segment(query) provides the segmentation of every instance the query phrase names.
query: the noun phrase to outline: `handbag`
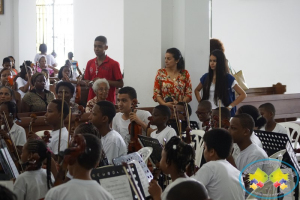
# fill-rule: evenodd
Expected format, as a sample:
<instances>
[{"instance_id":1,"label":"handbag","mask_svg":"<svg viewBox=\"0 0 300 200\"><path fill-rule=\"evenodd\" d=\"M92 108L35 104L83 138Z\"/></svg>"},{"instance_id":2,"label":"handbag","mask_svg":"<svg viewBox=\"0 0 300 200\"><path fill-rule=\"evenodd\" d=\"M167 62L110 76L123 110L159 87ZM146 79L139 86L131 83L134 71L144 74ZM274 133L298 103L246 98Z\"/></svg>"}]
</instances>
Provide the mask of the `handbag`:
<instances>
[{"instance_id":1,"label":"handbag","mask_svg":"<svg viewBox=\"0 0 300 200\"><path fill-rule=\"evenodd\" d=\"M247 85L244 75L242 70L241 70L237 72L233 69L233 71L232 70L231 66L229 65L231 64L228 64L230 71L230 72L234 77L238 83L238 84L244 91L249 89L249 87ZM233 72L234 71L234 74Z\"/></svg>"}]
</instances>

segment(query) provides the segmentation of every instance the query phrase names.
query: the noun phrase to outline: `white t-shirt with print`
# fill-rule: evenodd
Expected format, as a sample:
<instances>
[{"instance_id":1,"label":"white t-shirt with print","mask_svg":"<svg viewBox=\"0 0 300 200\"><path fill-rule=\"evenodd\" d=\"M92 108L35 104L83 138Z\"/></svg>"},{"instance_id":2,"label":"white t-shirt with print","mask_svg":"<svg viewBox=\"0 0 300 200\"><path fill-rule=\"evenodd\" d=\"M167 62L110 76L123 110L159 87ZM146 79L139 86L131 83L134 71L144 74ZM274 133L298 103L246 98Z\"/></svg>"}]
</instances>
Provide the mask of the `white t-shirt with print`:
<instances>
[{"instance_id":1,"label":"white t-shirt with print","mask_svg":"<svg viewBox=\"0 0 300 200\"><path fill-rule=\"evenodd\" d=\"M112 164L112 160L117 157L122 156L127 154L127 147L124 141L124 140L119 133L114 130L112 130L104 136L101 137L101 141L103 148L104 151L108 160L109 164Z\"/></svg>"},{"instance_id":2,"label":"white t-shirt with print","mask_svg":"<svg viewBox=\"0 0 300 200\"><path fill-rule=\"evenodd\" d=\"M63 184L55 187L50 190L47 194L45 198L45 200L101 200L112 200L114 199L111 194L106 191L101 185L94 180L87 180L73 179Z\"/></svg>"},{"instance_id":3,"label":"white t-shirt with print","mask_svg":"<svg viewBox=\"0 0 300 200\"><path fill-rule=\"evenodd\" d=\"M12 140L16 146L24 146L27 140L26 139L26 132L24 128L20 126L15 123L14 123L9 133Z\"/></svg>"},{"instance_id":4,"label":"white t-shirt with print","mask_svg":"<svg viewBox=\"0 0 300 200\"><path fill-rule=\"evenodd\" d=\"M49 144L48 142L48 146L53 153L53 154L57 155L58 153L59 136L59 132L60 130L55 130L57 131L53 131L49 134L51 135L50 142ZM60 151L64 151L68 146L68 131L65 126L61 129L61 136Z\"/></svg>"},{"instance_id":5,"label":"white t-shirt with print","mask_svg":"<svg viewBox=\"0 0 300 200\"><path fill-rule=\"evenodd\" d=\"M168 199L167 198L167 196L170 190L175 186L183 182L188 181L197 181L193 178L177 178L176 180L167 186L161 195L161 199L164 200Z\"/></svg>"},{"instance_id":6,"label":"white t-shirt with print","mask_svg":"<svg viewBox=\"0 0 300 200\"><path fill-rule=\"evenodd\" d=\"M17 85L18 89L17 92L19 92L21 96L21 100L23 98L26 93L25 93L21 90L20 89L20 88L25 86L27 83L27 81L20 77L19 76L16 80Z\"/></svg>"},{"instance_id":7,"label":"white t-shirt with print","mask_svg":"<svg viewBox=\"0 0 300 200\"><path fill-rule=\"evenodd\" d=\"M46 170L44 169L38 169L40 170L28 171L27 171L19 175L14 184L13 191L17 196L17 200L36 200L41 199L45 197L47 192L48 192L47 177ZM52 178L52 183L54 183L54 179L52 175L51 180Z\"/></svg>"},{"instance_id":8,"label":"white t-shirt with print","mask_svg":"<svg viewBox=\"0 0 300 200\"><path fill-rule=\"evenodd\" d=\"M237 167L237 169L241 171L245 167L249 164L255 161L263 159L267 159L268 157L265 151L261 148L255 144L252 143L252 144L242 151L240 153L237 157L235 161L235 163ZM266 172L267 169L261 169L264 170ZM256 171L250 171L253 173Z\"/></svg>"},{"instance_id":9,"label":"white t-shirt with print","mask_svg":"<svg viewBox=\"0 0 300 200\"><path fill-rule=\"evenodd\" d=\"M245 198L245 193L240 184L239 178L240 172L227 161L223 159L219 160L211 161L203 165L197 172L193 178L200 182L204 184L208 192L209 197L214 200L241 200ZM243 185L245 183L241 182Z\"/></svg>"},{"instance_id":10,"label":"white t-shirt with print","mask_svg":"<svg viewBox=\"0 0 300 200\"><path fill-rule=\"evenodd\" d=\"M150 136L152 138L156 138L160 143L161 144L165 143L164 142L164 140L165 138L167 143L173 136L177 136L176 131L172 128L167 126L166 128L161 131L161 132L157 134L157 130L152 132Z\"/></svg>"},{"instance_id":11,"label":"white t-shirt with print","mask_svg":"<svg viewBox=\"0 0 300 200\"><path fill-rule=\"evenodd\" d=\"M280 124L278 123L277 122L275 127L271 132L279 133L288 134L287 130ZM263 127L259 130L265 131L265 127Z\"/></svg>"},{"instance_id":12,"label":"white t-shirt with print","mask_svg":"<svg viewBox=\"0 0 300 200\"><path fill-rule=\"evenodd\" d=\"M130 119L126 120L125 120L122 118L123 114L124 113L118 112L113 119L112 126L112 128L116 131L121 135L125 142L126 146L128 146L130 139L129 130L128 132L128 127L130 123ZM150 123L149 122L148 117L151 116L150 112L142 110L137 110L136 114L139 119L141 120L146 124ZM146 133L144 129L143 131L143 135L146 135Z\"/></svg>"}]
</instances>

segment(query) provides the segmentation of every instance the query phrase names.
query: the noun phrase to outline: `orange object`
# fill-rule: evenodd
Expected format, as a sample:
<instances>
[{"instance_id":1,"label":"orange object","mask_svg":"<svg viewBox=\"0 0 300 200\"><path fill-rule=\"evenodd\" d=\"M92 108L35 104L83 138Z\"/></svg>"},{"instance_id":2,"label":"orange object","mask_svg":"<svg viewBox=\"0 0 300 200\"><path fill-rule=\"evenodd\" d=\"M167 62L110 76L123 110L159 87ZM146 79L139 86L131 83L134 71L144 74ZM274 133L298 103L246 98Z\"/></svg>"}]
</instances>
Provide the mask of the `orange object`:
<instances>
[{"instance_id":1,"label":"orange object","mask_svg":"<svg viewBox=\"0 0 300 200\"><path fill-rule=\"evenodd\" d=\"M11 86L15 85L14 84L14 78L17 76L15 75L11 75L13 76L8 76L8 82L10 85Z\"/></svg>"}]
</instances>

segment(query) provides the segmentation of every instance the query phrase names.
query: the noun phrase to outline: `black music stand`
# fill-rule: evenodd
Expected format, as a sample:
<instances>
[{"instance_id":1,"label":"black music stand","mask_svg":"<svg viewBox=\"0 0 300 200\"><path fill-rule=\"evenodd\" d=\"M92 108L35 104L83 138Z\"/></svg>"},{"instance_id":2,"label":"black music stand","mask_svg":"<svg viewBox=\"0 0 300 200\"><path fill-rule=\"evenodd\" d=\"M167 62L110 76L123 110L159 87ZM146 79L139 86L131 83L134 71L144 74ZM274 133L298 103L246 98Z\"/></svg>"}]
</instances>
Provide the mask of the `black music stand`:
<instances>
[{"instance_id":1,"label":"black music stand","mask_svg":"<svg viewBox=\"0 0 300 200\"><path fill-rule=\"evenodd\" d=\"M163 149L161 145L157 139L140 135L138 135L139 140L142 146L145 147L152 147L153 149L153 151L151 155L150 154L150 159L153 165L155 166L155 164L160 162L161 158L161 154L162 150Z\"/></svg>"}]
</instances>

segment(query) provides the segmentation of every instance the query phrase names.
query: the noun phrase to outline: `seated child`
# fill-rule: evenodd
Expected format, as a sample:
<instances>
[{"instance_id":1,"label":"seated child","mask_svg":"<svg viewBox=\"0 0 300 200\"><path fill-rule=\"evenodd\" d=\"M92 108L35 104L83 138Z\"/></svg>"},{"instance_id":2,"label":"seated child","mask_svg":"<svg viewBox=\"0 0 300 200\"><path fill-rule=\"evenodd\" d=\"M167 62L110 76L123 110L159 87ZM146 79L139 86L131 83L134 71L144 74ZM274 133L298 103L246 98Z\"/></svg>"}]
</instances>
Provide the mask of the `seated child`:
<instances>
[{"instance_id":1,"label":"seated child","mask_svg":"<svg viewBox=\"0 0 300 200\"><path fill-rule=\"evenodd\" d=\"M274 118L275 116L275 108L273 104L269 103L266 103L259 106L259 111L262 116L262 117L266 119L266 125L259 130L271 132L282 133L287 134L287 130L281 125L277 123L276 122Z\"/></svg>"},{"instance_id":2,"label":"seated child","mask_svg":"<svg viewBox=\"0 0 300 200\"><path fill-rule=\"evenodd\" d=\"M174 136L167 142L162 152L161 157L162 155L159 165L160 168L164 174L170 174L172 181L167 187L162 194L162 190L158 184L158 183L154 178L149 184L149 188L148 190L153 199L154 200L161 200L159 199L165 200L170 190L175 186L180 183L187 181L194 180L194 179L188 177L185 173L187 169L194 174L195 166L194 160L195 158L195 153L193 148L189 145L183 142L177 137Z\"/></svg>"},{"instance_id":3,"label":"seated child","mask_svg":"<svg viewBox=\"0 0 300 200\"><path fill-rule=\"evenodd\" d=\"M231 114L229 110L225 107L221 107L221 128L228 129L230 124L229 123L229 122L231 118ZM212 110L211 123L212 128L219 128L219 108L216 108Z\"/></svg>"},{"instance_id":4,"label":"seated child","mask_svg":"<svg viewBox=\"0 0 300 200\"><path fill-rule=\"evenodd\" d=\"M234 161L233 160L232 156L228 156L228 161L239 169L240 171L246 166L250 163L261 159L265 159L268 158L268 157L265 151L257 145L252 143L251 139L251 134L253 134L254 122L254 121L250 115L244 113L242 114L236 115L231 119L230 124L229 131L232 136L233 140L238 146L240 150L240 153L239 153Z\"/></svg>"},{"instance_id":5,"label":"seated child","mask_svg":"<svg viewBox=\"0 0 300 200\"><path fill-rule=\"evenodd\" d=\"M159 143L163 145L164 144L164 140L165 138L167 143L172 137L177 135L174 129L166 125L171 115L171 112L168 106L162 105L157 105L153 110L151 119L151 125L155 125L157 128L157 130L153 131L150 135L150 137L158 139Z\"/></svg>"},{"instance_id":6,"label":"seated child","mask_svg":"<svg viewBox=\"0 0 300 200\"><path fill-rule=\"evenodd\" d=\"M131 121L135 121L137 124L141 126L143 131L143 135L146 135L147 130L147 126L149 122L148 117L152 116L151 115L150 112L142 110L137 110L134 108L132 108L132 105L137 103L137 94L134 88L130 87L123 87L118 91L117 100L118 107L120 112L116 113L115 117L113 118L112 125L113 130L117 131L121 135L125 142L126 146L128 146L130 139L130 135L128 129L128 127ZM149 129L152 133L151 129L156 127L153 127Z\"/></svg>"},{"instance_id":7,"label":"seated child","mask_svg":"<svg viewBox=\"0 0 300 200\"><path fill-rule=\"evenodd\" d=\"M180 183L173 187L170 191L167 196L167 200L181 200L185 199L192 200L208 200L208 194L206 189L203 185L202 183L195 181L186 181L181 183Z\"/></svg>"},{"instance_id":8,"label":"seated child","mask_svg":"<svg viewBox=\"0 0 300 200\"><path fill-rule=\"evenodd\" d=\"M200 130L206 130L207 125L210 123L212 111L212 106L210 101L206 100L203 100L199 102L198 107L196 113L198 118L200 122L199 126Z\"/></svg>"},{"instance_id":9,"label":"seated child","mask_svg":"<svg viewBox=\"0 0 300 200\"><path fill-rule=\"evenodd\" d=\"M48 191L51 187L54 180L51 174L51 152L47 148L46 144L41 140L30 140L24 145L23 149L21 159L23 167L25 172L19 175L16 180L14 184L13 192L17 195L17 200L24 200L43 199ZM47 160L47 168L42 170L42 164L45 159Z\"/></svg>"},{"instance_id":10,"label":"seated child","mask_svg":"<svg viewBox=\"0 0 300 200\"><path fill-rule=\"evenodd\" d=\"M204 157L207 163L206 163L199 169L194 177L195 179L204 184L204 185L208 191L209 197L215 200L224 200L222 199L239 200L244 199L245 193L240 184L239 179L240 171L231 165L226 159L229 155L231 150L232 144L232 137L227 130L221 129L216 129L211 130L204 134L203 141L204 139Z\"/></svg>"},{"instance_id":11,"label":"seated child","mask_svg":"<svg viewBox=\"0 0 300 200\"><path fill-rule=\"evenodd\" d=\"M61 118L62 100L56 99L55 98L47 107L47 111L44 119L46 124L50 125L52 127L50 143L48 143L48 146L53 153L53 154L57 156L59 152L58 150L59 140L59 133L61 128L61 131L60 151L64 151L67 148L69 140L68 137L68 131L64 125L61 127ZM68 116L69 112L69 108L66 102L64 102L63 111L63 121ZM57 160L57 157L55 157L55 160Z\"/></svg>"},{"instance_id":12,"label":"seated child","mask_svg":"<svg viewBox=\"0 0 300 200\"><path fill-rule=\"evenodd\" d=\"M9 133L5 122L5 120L3 116L0 121L2 127L3 126L4 126L4 130L0 129L0 134L4 139L9 137L13 140L12 141L17 148L19 156L20 154L21 156L22 149L24 145L26 142L26 133L24 128L18 125L13 120L18 119L17 114L17 107L15 103L11 101L6 101L8 102L2 102L0 105L0 110L1 116L2 116L4 112L8 121L8 124L10 128L10 129Z\"/></svg>"},{"instance_id":13,"label":"seated child","mask_svg":"<svg viewBox=\"0 0 300 200\"><path fill-rule=\"evenodd\" d=\"M97 127L101 136L101 141L103 148L103 150L108 160L109 164L112 164L113 159L127 154L127 146L126 146L124 141L120 134L116 131L111 129L110 127L110 123L111 123L116 114L115 106L110 102L108 101L101 101L96 103L96 104L93 108L91 113L89 117L89 119L93 125Z\"/></svg>"},{"instance_id":14,"label":"seated child","mask_svg":"<svg viewBox=\"0 0 300 200\"><path fill-rule=\"evenodd\" d=\"M84 138L85 138L86 144L85 152L80 154L76 159L74 164L68 166L70 173L74 178L66 183L53 188L46 194L45 200L63 200L86 199L91 199L112 200L113 198L103 187L94 180L91 179L91 173L92 169L96 167L100 161L102 148L100 140L96 136L89 134L83 134Z\"/></svg>"}]
</instances>

